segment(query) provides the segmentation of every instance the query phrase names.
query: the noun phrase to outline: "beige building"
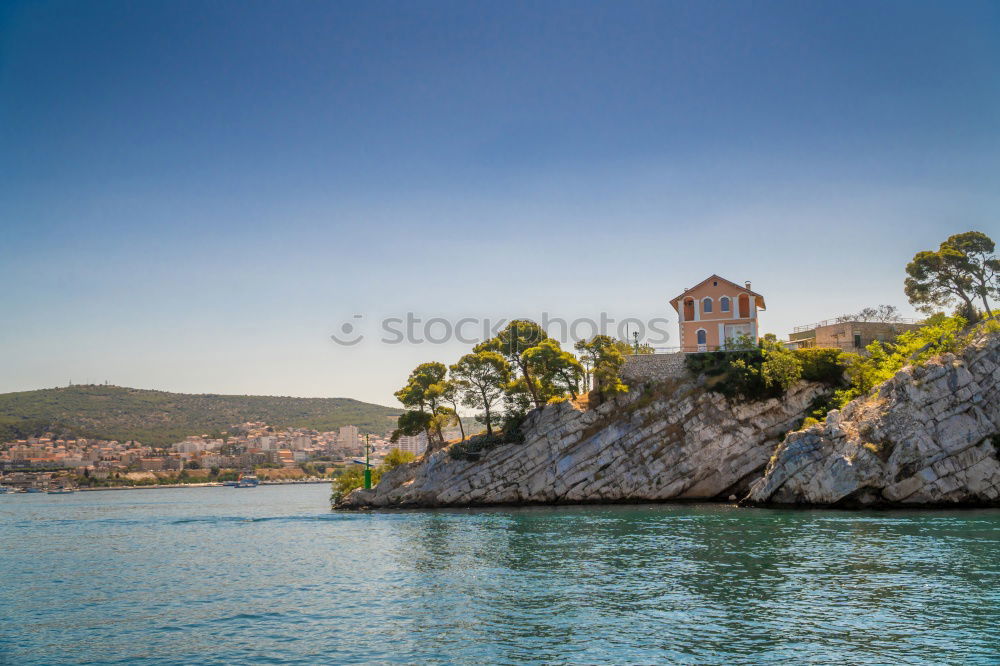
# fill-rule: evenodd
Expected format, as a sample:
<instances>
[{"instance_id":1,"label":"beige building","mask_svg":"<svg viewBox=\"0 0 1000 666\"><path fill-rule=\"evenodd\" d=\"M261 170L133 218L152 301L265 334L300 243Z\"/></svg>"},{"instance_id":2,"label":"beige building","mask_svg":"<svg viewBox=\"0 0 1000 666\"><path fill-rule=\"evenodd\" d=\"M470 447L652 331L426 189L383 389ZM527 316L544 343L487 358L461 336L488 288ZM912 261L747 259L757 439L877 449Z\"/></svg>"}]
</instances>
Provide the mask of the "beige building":
<instances>
[{"instance_id":1,"label":"beige building","mask_svg":"<svg viewBox=\"0 0 1000 666\"><path fill-rule=\"evenodd\" d=\"M846 351L861 352L874 341L889 342L903 332L918 328L919 324L912 320L905 320L889 322L825 320L814 324L796 327L789 337L789 346L796 348L820 347L825 348L838 348Z\"/></svg>"}]
</instances>

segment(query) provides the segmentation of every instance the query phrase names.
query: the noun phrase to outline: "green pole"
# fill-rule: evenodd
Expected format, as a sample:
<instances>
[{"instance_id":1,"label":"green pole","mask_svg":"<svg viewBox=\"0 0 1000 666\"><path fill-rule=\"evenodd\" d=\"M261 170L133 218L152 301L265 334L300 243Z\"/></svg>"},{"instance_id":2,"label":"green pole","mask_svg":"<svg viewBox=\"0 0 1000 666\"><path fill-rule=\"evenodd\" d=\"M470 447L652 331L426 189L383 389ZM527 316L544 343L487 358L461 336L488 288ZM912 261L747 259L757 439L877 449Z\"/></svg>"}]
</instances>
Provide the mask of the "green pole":
<instances>
[{"instance_id":1,"label":"green pole","mask_svg":"<svg viewBox=\"0 0 1000 666\"><path fill-rule=\"evenodd\" d=\"M366 433L365 452L364 486L365 490L370 490L372 486L371 479L371 473L369 457L369 435Z\"/></svg>"}]
</instances>

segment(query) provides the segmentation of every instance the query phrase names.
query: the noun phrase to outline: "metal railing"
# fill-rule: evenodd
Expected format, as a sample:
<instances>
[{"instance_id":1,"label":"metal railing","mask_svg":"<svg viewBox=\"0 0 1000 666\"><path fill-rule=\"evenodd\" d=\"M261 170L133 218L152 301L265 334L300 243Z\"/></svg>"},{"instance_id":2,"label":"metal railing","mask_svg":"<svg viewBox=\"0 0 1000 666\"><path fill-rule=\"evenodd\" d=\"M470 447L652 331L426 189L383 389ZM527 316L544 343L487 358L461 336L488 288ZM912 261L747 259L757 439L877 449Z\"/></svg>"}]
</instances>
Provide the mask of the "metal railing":
<instances>
[{"instance_id":1,"label":"metal railing","mask_svg":"<svg viewBox=\"0 0 1000 666\"><path fill-rule=\"evenodd\" d=\"M918 324L923 320L901 317L890 321L864 320L833 318L810 324L797 326L793 328L793 333L797 333L812 330L821 327L838 324L870 324L874 323L887 324Z\"/></svg>"},{"instance_id":2,"label":"metal railing","mask_svg":"<svg viewBox=\"0 0 1000 666\"><path fill-rule=\"evenodd\" d=\"M626 356L646 356L653 355L674 354L682 352L690 353L709 352L735 352L746 351L758 348L755 346L750 347L731 345L693 345L684 347L653 347L653 354L635 354L633 350Z\"/></svg>"}]
</instances>

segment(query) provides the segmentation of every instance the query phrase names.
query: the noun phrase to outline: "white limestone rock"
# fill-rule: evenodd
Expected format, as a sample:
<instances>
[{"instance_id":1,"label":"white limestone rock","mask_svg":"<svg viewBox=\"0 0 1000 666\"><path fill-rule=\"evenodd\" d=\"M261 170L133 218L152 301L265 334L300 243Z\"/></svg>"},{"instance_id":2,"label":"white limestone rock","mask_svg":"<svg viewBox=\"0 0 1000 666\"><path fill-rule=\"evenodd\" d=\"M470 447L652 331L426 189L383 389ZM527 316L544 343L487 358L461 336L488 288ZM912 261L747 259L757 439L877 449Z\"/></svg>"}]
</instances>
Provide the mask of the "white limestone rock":
<instances>
[{"instance_id":1,"label":"white limestone rock","mask_svg":"<svg viewBox=\"0 0 1000 666\"><path fill-rule=\"evenodd\" d=\"M836 503L926 505L969 504L995 504L1000 492L1000 336L995 333L975 341L958 357L947 353L921 367L905 367L870 396L856 400L839 412L831 411L825 423L790 435L779 447L764 476L751 487L748 502L828 505Z\"/></svg>"},{"instance_id":2,"label":"white limestone rock","mask_svg":"<svg viewBox=\"0 0 1000 666\"><path fill-rule=\"evenodd\" d=\"M649 401L640 388L614 402L608 402L585 412L566 402L532 411L524 425L525 443L500 446L484 452L477 462L452 459L447 449L434 452L424 459L385 474L377 487L370 491L357 490L342 501L341 508L457 506L534 503L566 503L684 499L725 499L731 494L744 495L751 481L759 477L782 436L801 421L809 403L826 389L821 385L803 382L793 387L783 399L733 405L721 395L704 391L692 379Z\"/></svg>"}]
</instances>

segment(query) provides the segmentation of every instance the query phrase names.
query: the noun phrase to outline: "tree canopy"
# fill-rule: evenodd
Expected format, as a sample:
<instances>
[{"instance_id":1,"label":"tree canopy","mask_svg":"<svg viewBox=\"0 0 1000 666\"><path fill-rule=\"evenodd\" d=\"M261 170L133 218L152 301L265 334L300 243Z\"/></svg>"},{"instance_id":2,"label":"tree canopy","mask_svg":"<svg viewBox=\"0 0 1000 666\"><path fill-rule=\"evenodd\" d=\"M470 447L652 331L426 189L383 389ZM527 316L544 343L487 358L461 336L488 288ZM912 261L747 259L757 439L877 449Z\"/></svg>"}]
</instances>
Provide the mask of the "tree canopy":
<instances>
[{"instance_id":1,"label":"tree canopy","mask_svg":"<svg viewBox=\"0 0 1000 666\"><path fill-rule=\"evenodd\" d=\"M549 337L543 328L531 320L521 319L511 321L508 325L493 338L477 345L473 351L492 351L502 354L512 366L518 369L523 389L530 395L535 407L545 404L528 363L524 356L524 352L536 346Z\"/></svg>"},{"instance_id":2,"label":"tree canopy","mask_svg":"<svg viewBox=\"0 0 1000 666\"><path fill-rule=\"evenodd\" d=\"M493 424L497 421L496 406L501 400L510 381L510 367L505 358L497 352L481 351L465 355L449 369L454 382L460 389L463 406L484 410L480 420L486 427L487 434L491 435Z\"/></svg>"},{"instance_id":3,"label":"tree canopy","mask_svg":"<svg viewBox=\"0 0 1000 666\"><path fill-rule=\"evenodd\" d=\"M445 386L447 367L440 362L427 362L417 366L410 374L406 385L394 394L397 399L410 410L399 417L397 430L394 434L395 439L401 434L410 435L419 434L418 425L426 434L430 445L433 441L432 435L436 433L438 442L443 441L442 425L444 420L436 417L442 416L440 408Z\"/></svg>"},{"instance_id":4,"label":"tree canopy","mask_svg":"<svg viewBox=\"0 0 1000 666\"><path fill-rule=\"evenodd\" d=\"M606 397L628 391L628 386L623 383L620 376L621 369L624 364L623 343L606 335L596 335L589 341L578 341L575 346L586 364L591 370L594 380L594 388L601 396Z\"/></svg>"},{"instance_id":5,"label":"tree canopy","mask_svg":"<svg viewBox=\"0 0 1000 666\"><path fill-rule=\"evenodd\" d=\"M974 300L981 302L985 316L993 316L989 298L1000 298L1000 260L994 256L995 243L982 232L970 231L950 236L936 251L930 250L918 252L906 267L907 277L904 283L904 289L910 303L922 311L930 314L941 308L958 302L960 314L971 321L978 321L979 315Z\"/></svg>"},{"instance_id":6,"label":"tree canopy","mask_svg":"<svg viewBox=\"0 0 1000 666\"><path fill-rule=\"evenodd\" d=\"M573 354L563 350L556 339L548 338L536 345L525 350L522 355L527 366L536 380L540 399L544 401L560 396L568 392L575 400L583 374L583 367Z\"/></svg>"}]
</instances>

